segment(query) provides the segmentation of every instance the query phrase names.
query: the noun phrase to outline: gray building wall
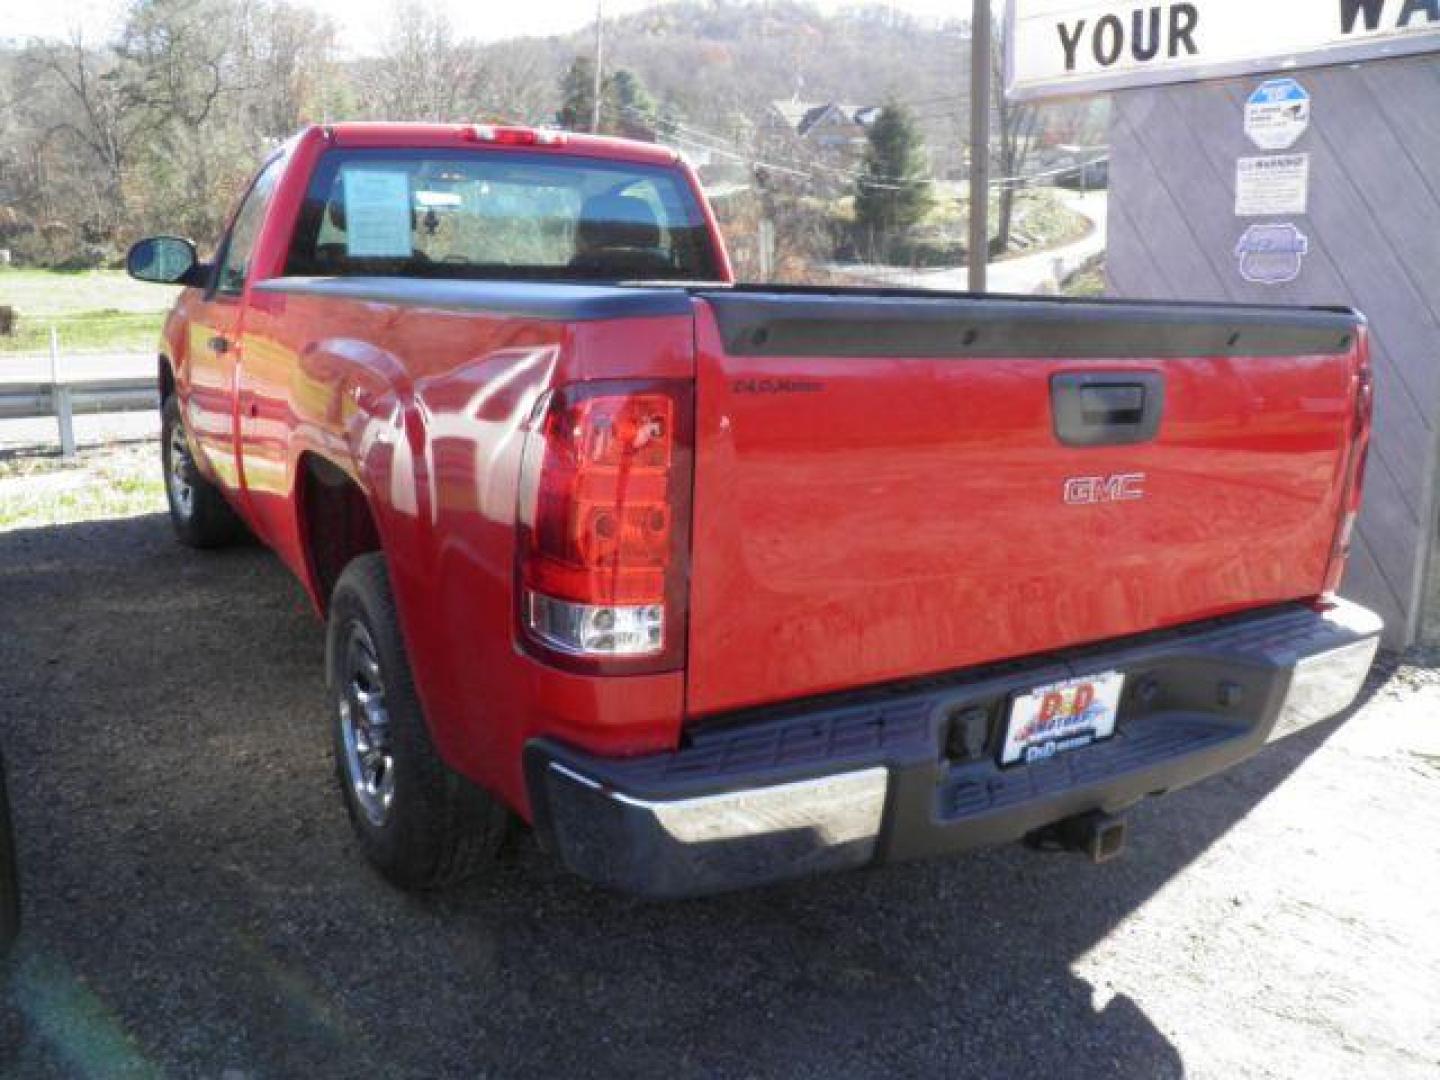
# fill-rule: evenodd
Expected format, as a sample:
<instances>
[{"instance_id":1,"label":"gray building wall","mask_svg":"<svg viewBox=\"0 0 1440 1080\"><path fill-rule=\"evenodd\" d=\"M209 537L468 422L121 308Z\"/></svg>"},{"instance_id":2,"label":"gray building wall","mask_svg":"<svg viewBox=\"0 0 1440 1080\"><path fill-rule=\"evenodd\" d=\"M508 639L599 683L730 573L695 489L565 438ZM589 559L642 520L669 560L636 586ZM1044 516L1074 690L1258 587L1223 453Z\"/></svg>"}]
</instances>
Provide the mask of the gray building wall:
<instances>
[{"instance_id":1,"label":"gray building wall","mask_svg":"<svg viewBox=\"0 0 1440 1080\"><path fill-rule=\"evenodd\" d=\"M1107 266L1109 292L1121 297L1305 304L1348 303L1370 319L1376 374L1376 422L1363 509L1344 592L1385 616L1390 645L1410 644L1421 631L1428 557L1436 511L1437 422L1440 418L1440 56L1290 72L1312 96L1312 121L1304 136L1287 152L1311 154L1308 215L1289 218L1237 218L1234 209L1237 157L1265 155L1243 133L1244 104L1261 77L1121 91L1113 96ZM1250 223L1291 220L1309 237L1310 248L1298 280L1275 286L1252 284L1241 278L1233 249Z\"/></svg>"}]
</instances>

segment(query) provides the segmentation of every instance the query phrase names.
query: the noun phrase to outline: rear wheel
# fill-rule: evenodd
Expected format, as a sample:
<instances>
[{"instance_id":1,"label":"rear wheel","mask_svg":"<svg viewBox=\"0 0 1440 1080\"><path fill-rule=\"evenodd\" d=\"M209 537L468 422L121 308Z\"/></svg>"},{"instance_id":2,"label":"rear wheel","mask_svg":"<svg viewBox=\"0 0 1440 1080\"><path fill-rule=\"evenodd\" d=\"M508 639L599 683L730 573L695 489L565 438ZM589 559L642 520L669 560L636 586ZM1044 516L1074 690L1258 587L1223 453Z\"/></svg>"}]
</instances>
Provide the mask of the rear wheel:
<instances>
[{"instance_id":1,"label":"rear wheel","mask_svg":"<svg viewBox=\"0 0 1440 1080\"><path fill-rule=\"evenodd\" d=\"M332 595L327 628L327 660L337 778L349 816L366 857L389 881L408 889L434 889L467 878L493 860L512 821L507 809L443 764L435 751L416 695L382 555L370 554L355 558L342 573Z\"/></svg>"},{"instance_id":2,"label":"rear wheel","mask_svg":"<svg viewBox=\"0 0 1440 1080\"><path fill-rule=\"evenodd\" d=\"M171 522L178 539L189 547L206 548L222 546L237 539L243 532L240 522L220 491L201 474L195 462L176 396L172 393L162 404L161 450L166 492Z\"/></svg>"}]
</instances>

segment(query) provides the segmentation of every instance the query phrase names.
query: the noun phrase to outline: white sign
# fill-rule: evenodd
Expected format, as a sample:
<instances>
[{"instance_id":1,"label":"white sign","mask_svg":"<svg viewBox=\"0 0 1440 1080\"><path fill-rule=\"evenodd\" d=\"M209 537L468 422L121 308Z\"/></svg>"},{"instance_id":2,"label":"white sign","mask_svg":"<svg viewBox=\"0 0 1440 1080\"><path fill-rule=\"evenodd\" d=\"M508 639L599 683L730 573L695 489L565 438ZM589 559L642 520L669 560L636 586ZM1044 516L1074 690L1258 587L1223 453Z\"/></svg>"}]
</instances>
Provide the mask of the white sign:
<instances>
[{"instance_id":1,"label":"white sign","mask_svg":"<svg viewBox=\"0 0 1440 1080\"><path fill-rule=\"evenodd\" d=\"M1016 100L1319 65L1440 50L1440 0L1175 0L1169 3L1128 0L1009 0L1007 19L1006 92Z\"/></svg>"},{"instance_id":2,"label":"white sign","mask_svg":"<svg viewBox=\"0 0 1440 1080\"><path fill-rule=\"evenodd\" d=\"M353 257L392 257L409 258L413 252L411 222L411 196L409 175L406 171L345 167L342 174L347 254Z\"/></svg>"},{"instance_id":3,"label":"white sign","mask_svg":"<svg viewBox=\"0 0 1440 1080\"><path fill-rule=\"evenodd\" d=\"M1311 113L1311 99L1309 93L1293 78L1284 78L1265 81L1248 98L1245 109L1244 130L1255 146L1265 150L1285 150L1293 146L1309 127Z\"/></svg>"},{"instance_id":4,"label":"white sign","mask_svg":"<svg viewBox=\"0 0 1440 1080\"><path fill-rule=\"evenodd\" d=\"M1291 154L1273 156L1240 158L1237 163L1235 214L1241 217L1280 215L1303 215L1307 213L1308 201L1309 154Z\"/></svg>"}]
</instances>

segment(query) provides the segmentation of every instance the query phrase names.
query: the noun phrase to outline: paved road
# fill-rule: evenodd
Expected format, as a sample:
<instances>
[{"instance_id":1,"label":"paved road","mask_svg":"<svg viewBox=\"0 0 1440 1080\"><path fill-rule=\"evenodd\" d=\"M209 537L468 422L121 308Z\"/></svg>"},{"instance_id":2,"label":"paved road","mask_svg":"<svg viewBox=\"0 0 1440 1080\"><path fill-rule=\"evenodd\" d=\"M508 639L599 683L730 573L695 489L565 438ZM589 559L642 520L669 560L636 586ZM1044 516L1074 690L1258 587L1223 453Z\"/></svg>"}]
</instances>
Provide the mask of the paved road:
<instances>
[{"instance_id":1,"label":"paved road","mask_svg":"<svg viewBox=\"0 0 1440 1080\"><path fill-rule=\"evenodd\" d=\"M1090 220L1092 227L1084 237L1074 243L1036 253L990 263L987 272L987 287L989 292L1023 294L1053 291L1062 280L1093 256L1106 249L1108 199L1104 191L1086 193L1062 193L1060 197L1064 203ZM900 287L963 291L969 287L967 268L916 269L870 266L858 267L836 266L831 269L862 281Z\"/></svg>"},{"instance_id":2,"label":"paved road","mask_svg":"<svg viewBox=\"0 0 1440 1080\"><path fill-rule=\"evenodd\" d=\"M25 875L26 930L8 1002L0 998L0 1074L22 1078L78 1075L279 1076L793 1077L948 1076L1069 1078L1433 1077L1440 1068L1440 748L1440 673L1406 669L1349 722L1306 733L1231 774L1138 810L1129 857L1104 868L1017 847L706 900L654 906L611 896L564 875L524 837L489 880L438 898L395 893L362 866L334 791L322 722L321 635L296 586L257 548L197 555L174 546L158 516L0 535L0 735L10 762Z\"/></svg>"},{"instance_id":3,"label":"paved road","mask_svg":"<svg viewBox=\"0 0 1440 1080\"><path fill-rule=\"evenodd\" d=\"M73 353L60 357L59 374L61 382L82 382L93 379L153 379L156 369L156 359L143 353L102 354L96 353ZM144 412L87 414L75 413L75 438L82 446L154 436L160 431L160 419L153 409ZM0 420L0 452L22 446L59 447L59 430L54 417L25 420ZM22 356L0 353L0 384L50 382L50 360L48 356Z\"/></svg>"},{"instance_id":4,"label":"paved road","mask_svg":"<svg viewBox=\"0 0 1440 1080\"><path fill-rule=\"evenodd\" d=\"M61 381L82 381L96 379L139 377L153 377L156 371L154 355L142 353L112 354L68 353L59 357L58 372ZM0 353L0 383L49 381L51 377L50 358L46 355Z\"/></svg>"},{"instance_id":5,"label":"paved road","mask_svg":"<svg viewBox=\"0 0 1440 1080\"><path fill-rule=\"evenodd\" d=\"M99 379L130 378L155 378L155 358L148 354L106 354L72 353L60 357L58 374L61 381L78 382ZM159 430L158 415L152 410L137 413L76 414L75 435L81 446L154 436ZM16 447L58 447L58 428L56 419L48 417L23 420L0 420L0 451ZM0 388L7 383L48 382L51 378L49 356L0 354Z\"/></svg>"},{"instance_id":6,"label":"paved road","mask_svg":"<svg viewBox=\"0 0 1440 1080\"><path fill-rule=\"evenodd\" d=\"M1107 234L1108 196L1103 190L1086 194L1065 193L1061 195L1061 201L1091 221L1092 227L1086 235L1076 242L1046 251L991 263L988 269L988 285L991 291L1015 293L1033 293L1057 284L1091 257L1105 250Z\"/></svg>"}]
</instances>

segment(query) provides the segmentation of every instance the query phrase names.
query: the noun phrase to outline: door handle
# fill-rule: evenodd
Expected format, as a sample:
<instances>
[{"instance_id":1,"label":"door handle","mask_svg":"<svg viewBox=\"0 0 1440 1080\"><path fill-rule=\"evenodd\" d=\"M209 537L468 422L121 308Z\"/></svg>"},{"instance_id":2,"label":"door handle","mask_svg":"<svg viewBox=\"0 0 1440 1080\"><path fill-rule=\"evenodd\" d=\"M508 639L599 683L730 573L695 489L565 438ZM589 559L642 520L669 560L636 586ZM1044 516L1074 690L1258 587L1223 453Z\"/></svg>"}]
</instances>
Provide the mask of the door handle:
<instances>
[{"instance_id":1,"label":"door handle","mask_svg":"<svg viewBox=\"0 0 1440 1080\"><path fill-rule=\"evenodd\" d=\"M1117 383L1080 386L1080 405L1084 423L1089 426L1110 427L1119 427L1138 424L1144 419L1147 399L1145 386L1133 383Z\"/></svg>"},{"instance_id":2,"label":"door handle","mask_svg":"<svg viewBox=\"0 0 1440 1080\"><path fill-rule=\"evenodd\" d=\"M1122 445L1148 442L1156 437L1164 410L1165 387L1162 374L1153 372L1117 371L1055 374L1051 379L1052 413L1056 437L1064 444L1070 446Z\"/></svg>"},{"instance_id":3,"label":"door handle","mask_svg":"<svg viewBox=\"0 0 1440 1080\"><path fill-rule=\"evenodd\" d=\"M210 338L208 344L210 349L217 354L223 354L229 351L230 347L230 343L228 339L222 335L217 335Z\"/></svg>"}]
</instances>

